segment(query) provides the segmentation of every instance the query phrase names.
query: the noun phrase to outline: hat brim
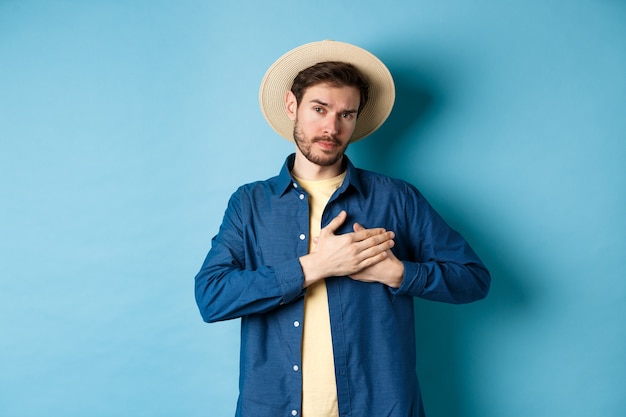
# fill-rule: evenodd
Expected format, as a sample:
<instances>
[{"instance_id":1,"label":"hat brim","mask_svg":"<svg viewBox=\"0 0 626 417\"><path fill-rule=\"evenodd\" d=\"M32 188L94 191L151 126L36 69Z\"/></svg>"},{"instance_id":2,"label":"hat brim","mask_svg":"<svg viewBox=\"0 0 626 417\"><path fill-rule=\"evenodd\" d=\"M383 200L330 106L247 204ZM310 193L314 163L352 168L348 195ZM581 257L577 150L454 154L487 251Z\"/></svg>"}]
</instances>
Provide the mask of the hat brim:
<instances>
[{"instance_id":1,"label":"hat brim","mask_svg":"<svg viewBox=\"0 0 626 417\"><path fill-rule=\"evenodd\" d=\"M293 123L287 115L285 104L286 93L290 90L294 79L299 72L320 62L335 61L351 63L366 77L370 84L368 101L358 117L356 127L351 139L351 143L361 139L377 130L384 122L392 110L395 99L395 88L393 79L387 67L375 56L362 48L346 43L327 40L304 44L288 52L278 59L267 71L261 83L259 94L260 107L263 114L270 126L282 137L293 142Z\"/></svg>"}]
</instances>

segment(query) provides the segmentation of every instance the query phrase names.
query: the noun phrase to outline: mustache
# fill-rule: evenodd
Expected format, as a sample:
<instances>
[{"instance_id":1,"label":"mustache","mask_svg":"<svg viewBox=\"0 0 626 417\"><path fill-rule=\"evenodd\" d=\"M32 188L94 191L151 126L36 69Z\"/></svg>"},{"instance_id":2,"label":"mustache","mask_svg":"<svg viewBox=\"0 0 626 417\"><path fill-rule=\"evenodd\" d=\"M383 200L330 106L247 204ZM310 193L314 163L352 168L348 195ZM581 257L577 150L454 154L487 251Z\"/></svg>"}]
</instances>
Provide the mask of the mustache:
<instances>
[{"instance_id":1,"label":"mustache","mask_svg":"<svg viewBox=\"0 0 626 417\"><path fill-rule=\"evenodd\" d=\"M341 145L341 142L334 136L317 136L312 139L312 143L323 141L326 142L332 142L332 143L337 145Z\"/></svg>"}]
</instances>

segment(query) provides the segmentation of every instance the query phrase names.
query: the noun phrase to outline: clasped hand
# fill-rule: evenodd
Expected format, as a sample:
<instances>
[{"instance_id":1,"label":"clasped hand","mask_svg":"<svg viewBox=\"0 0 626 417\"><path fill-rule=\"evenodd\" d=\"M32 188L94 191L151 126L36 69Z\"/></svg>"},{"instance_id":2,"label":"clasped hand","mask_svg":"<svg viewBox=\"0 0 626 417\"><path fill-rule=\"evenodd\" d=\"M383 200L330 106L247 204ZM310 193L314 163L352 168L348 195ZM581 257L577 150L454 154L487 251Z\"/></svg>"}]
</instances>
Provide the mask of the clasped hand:
<instances>
[{"instance_id":1,"label":"clasped hand","mask_svg":"<svg viewBox=\"0 0 626 417\"><path fill-rule=\"evenodd\" d=\"M353 279L366 282L380 282L397 288L402 281L403 271L403 265L393 254L390 249L394 246L394 233L381 228L366 229L357 223L353 225L354 232L338 235L334 234L345 221L348 214L343 210L325 227L321 230L320 235L316 239L316 247L311 253L300 258L305 277L304 288L322 279L333 276L349 276Z\"/></svg>"}]
</instances>

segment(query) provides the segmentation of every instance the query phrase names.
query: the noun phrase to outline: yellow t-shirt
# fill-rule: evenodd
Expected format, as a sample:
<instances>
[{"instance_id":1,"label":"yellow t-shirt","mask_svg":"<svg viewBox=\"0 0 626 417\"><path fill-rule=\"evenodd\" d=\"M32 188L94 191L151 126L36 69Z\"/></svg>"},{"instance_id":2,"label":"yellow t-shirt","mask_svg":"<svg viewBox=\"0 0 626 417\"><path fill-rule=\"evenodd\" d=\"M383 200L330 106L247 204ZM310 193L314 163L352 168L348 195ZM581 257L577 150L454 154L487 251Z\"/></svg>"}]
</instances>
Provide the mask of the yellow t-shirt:
<instances>
[{"instance_id":1,"label":"yellow t-shirt","mask_svg":"<svg viewBox=\"0 0 626 417\"><path fill-rule=\"evenodd\" d=\"M326 283L324 279L307 288L305 298L302 349L302 374L303 382L302 405L302 417L338 417L337 396L333 351ZM324 209L333 193L341 186L345 177L345 172L339 176L327 180L311 181L295 178L298 182L309 194L310 220L310 235L309 252L313 251L315 246L313 238L319 236L321 229L321 220Z\"/></svg>"}]
</instances>

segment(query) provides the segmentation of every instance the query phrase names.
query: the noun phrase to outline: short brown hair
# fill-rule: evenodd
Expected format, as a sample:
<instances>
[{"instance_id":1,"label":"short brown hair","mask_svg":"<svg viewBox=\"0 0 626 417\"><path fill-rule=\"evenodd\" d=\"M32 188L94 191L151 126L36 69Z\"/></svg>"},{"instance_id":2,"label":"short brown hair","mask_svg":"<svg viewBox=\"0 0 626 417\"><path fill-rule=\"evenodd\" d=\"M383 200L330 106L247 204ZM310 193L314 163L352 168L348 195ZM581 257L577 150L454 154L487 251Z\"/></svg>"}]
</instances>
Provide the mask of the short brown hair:
<instances>
[{"instance_id":1,"label":"short brown hair","mask_svg":"<svg viewBox=\"0 0 626 417\"><path fill-rule=\"evenodd\" d=\"M298 105L300 104L306 89L312 86L325 83L335 87L341 87L345 86L354 87L358 89L360 93L360 102L358 112L359 114L367 102L369 94L369 84L365 76L353 65L345 62L328 61L318 63L301 71L295 78L292 85L291 90L295 97Z\"/></svg>"}]
</instances>

